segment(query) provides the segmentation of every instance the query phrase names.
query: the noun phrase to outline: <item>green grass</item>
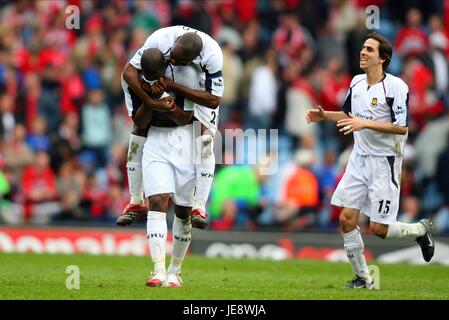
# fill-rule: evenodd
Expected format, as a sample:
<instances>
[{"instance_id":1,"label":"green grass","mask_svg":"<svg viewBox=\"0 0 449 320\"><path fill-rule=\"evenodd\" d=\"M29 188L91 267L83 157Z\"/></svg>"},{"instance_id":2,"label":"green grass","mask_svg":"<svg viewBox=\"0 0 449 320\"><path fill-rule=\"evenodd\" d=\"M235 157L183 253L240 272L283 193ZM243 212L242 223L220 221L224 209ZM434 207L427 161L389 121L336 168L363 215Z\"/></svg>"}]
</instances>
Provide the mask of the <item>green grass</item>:
<instances>
[{"instance_id":1,"label":"green grass","mask_svg":"<svg viewBox=\"0 0 449 320\"><path fill-rule=\"evenodd\" d=\"M184 287L179 289L167 288L146 288L145 282L151 270L151 263L148 257L91 256L85 255L57 255L11 254L0 253L0 299L148 299L153 300L212 299L223 300L269 299L449 299L449 267L435 265L415 266L402 264L394 265L376 265L380 268L381 290L353 290L343 289L344 284L352 277L350 264L298 260L282 261L213 259L196 256L190 256L186 258L183 268ZM68 290L65 285L67 276L65 272L67 265L76 265L81 269L80 290Z\"/></svg>"}]
</instances>

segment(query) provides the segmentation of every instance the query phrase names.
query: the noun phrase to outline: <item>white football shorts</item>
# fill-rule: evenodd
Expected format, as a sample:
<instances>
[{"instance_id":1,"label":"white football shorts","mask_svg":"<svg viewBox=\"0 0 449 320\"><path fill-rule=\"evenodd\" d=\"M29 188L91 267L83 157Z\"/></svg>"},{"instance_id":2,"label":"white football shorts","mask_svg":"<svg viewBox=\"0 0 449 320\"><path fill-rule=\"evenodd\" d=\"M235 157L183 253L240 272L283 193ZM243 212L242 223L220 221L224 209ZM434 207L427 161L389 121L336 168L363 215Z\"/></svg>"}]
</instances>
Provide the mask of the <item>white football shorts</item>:
<instances>
[{"instance_id":1,"label":"white football shorts","mask_svg":"<svg viewBox=\"0 0 449 320\"><path fill-rule=\"evenodd\" d=\"M182 206L191 207L193 204L193 199L196 180L196 174L194 162L192 159L194 142L193 135L193 124L171 128L164 128L151 126L144 146L142 164L144 189L146 197L158 194L170 194L175 204Z\"/></svg>"},{"instance_id":2,"label":"white football shorts","mask_svg":"<svg viewBox=\"0 0 449 320\"><path fill-rule=\"evenodd\" d=\"M195 107L194 114L195 118L198 120L207 127L207 128L212 134L214 136L217 130L219 117L219 106L215 109L208 108L197 104Z\"/></svg>"},{"instance_id":3,"label":"white football shorts","mask_svg":"<svg viewBox=\"0 0 449 320\"><path fill-rule=\"evenodd\" d=\"M352 152L345 172L335 191L331 200L331 204L336 206L357 209L369 217L371 221L383 224L390 224L395 222L398 214L400 199L400 177L401 173L402 157L392 156L370 156L360 155Z\"/></svg>"}]
</instances>

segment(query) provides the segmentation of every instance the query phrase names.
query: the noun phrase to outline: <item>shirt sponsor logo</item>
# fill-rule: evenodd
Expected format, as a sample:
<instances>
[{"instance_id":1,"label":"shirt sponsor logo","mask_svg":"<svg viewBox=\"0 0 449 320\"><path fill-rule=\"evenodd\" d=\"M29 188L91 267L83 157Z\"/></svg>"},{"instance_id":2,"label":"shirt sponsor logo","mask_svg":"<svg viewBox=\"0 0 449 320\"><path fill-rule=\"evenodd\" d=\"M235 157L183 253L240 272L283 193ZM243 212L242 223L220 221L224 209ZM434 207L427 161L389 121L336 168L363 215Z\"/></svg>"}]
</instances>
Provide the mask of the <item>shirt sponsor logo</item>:
<instances>
[{"instance_id":1,"label":"shirt sponsor logo","mask_svg":"<svg viewBox=\"0 0 449 320\"><path fill-rule=\"evenodd\" d=\"M357 112L356 111L355 116L360 118L369 120L373 120L375 118L372 116L367 115Z\"/></svg>"}]
</instances>

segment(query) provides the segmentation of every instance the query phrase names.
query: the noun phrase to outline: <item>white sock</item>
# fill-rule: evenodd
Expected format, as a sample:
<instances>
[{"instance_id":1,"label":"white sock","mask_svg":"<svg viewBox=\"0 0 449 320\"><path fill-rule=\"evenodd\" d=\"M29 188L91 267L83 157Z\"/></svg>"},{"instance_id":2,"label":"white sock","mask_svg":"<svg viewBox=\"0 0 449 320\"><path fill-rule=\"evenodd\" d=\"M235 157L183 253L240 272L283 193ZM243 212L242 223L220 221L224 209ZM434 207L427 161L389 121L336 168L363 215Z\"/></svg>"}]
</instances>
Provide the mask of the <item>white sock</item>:
<instances>
[{"instance_id":1,"label":"white sock","mask_svg":"<svg viewBox=\"0 0 449 320\"><path fill-rule=\"evenodd\" d=\"M366 281L370 283L371 279L364 255L364 244L360 232L361 231L357 228L347 233L343 233L344 245L348 258L351 263L353 272L357 275L362 278Z\"/></svg>"},{"instance_id":2,"label":"white sock","mask_svg":"<svg viewBox=\"0 0 449 320\"><path fill-rule=\"evenodd\" d=\"M387 233L386 238L389 239L403 239L414 238L422 236L426 233L424 226L420 223L410 223L394 222L396 223L389 224Z\"/></svg>"},{"instance_id":3,"label":"white sock","mask_svg":"<svg viewBox=\"0 0 449 320\"><path fill-rule=\"evenodd\" d=\"M175 274L180 273L181 266L189 246L191 241L192 232L191 219L182 220L175 216L174 219L172 232L173 234L173 249L171 261L170 265L168 269L168 273Z\"/></svg>"},{"instance_id":4,"label":"white sock","mask_svg":"<svg viewBox=\"0 0 449 320\"><path fill-rule=\"evenodd\" d=\"M154 211L149 211L147 218L147 237L150 250L151 257L154 264L154 270L156 273L161 272L166 272L165 260L166 254L167 223L166 218L166 213Z\"/></svg>"},{"instance_id":5,"label":"white sock","mask_svg":"<svg viewBox=\"0 0 449 320\"><path fill-rule=\"evenodd\" d=\"M129 189L131 196L130 204L139 204L143 203L143 195L142 172L142 167L143 147L147 137L143 137L131 134L130 137L127 160L127 169Z\"/></svg>"},{"instance_id":6,"label":"white sock","mask_svg":"<svg viewBox=\"0 0 449 320\"><path fill-rule=\"evenodd\" d=\"M198 147L200 147L201 153L197 153L197 160L195 164L196 176L195 193L193 203L193 210L198 208L204 211L211 188L213 182L215 166L215 156L213 150L213 137L206 135L202 136L198 137L196 142Z\"/></svg>"}]
</instances>

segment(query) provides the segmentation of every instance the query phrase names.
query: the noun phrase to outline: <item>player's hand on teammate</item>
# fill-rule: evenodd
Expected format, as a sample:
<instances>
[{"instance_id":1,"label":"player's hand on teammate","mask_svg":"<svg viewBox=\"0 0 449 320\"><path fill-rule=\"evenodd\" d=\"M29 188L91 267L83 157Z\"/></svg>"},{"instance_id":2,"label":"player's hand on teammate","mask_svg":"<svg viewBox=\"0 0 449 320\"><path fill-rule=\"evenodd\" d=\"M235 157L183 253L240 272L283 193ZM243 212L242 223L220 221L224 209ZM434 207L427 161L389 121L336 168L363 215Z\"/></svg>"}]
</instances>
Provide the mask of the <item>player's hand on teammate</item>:
<instances>
[{"instance_id":1,"label":"player's hand on teammate","mask_svg":"<svg viewBox=\"0 0 449 320\"><path fill-rule=\"evenodd\" d=\"M148 83L146 81L142 80L141 82L141 86L143 90L147 93L151 93L151 88L152 86Z\"/></svg>"},{"instance_id":2,"label":"player's hand on teammate","mask_svg":"<svg viewBox=\"0 0 449 320\"><path fill-rule=\"evenodd\" d=\"M176 107L175 102L174 104L174 99L171 97L167 97L162 99L161 100L165 102L166 105L165 110L168 112L172 112Z\"/></svg>"},{"instance_id":3,"label":"player's hand on teammate","mask_svg":"<svg viewBox=\"0 0 449 320\"><path fill-rule=\"evenodd\" d=\"M161 112L172 112L176 106L174 103L174 99L171 97L167 97L162 99L157 100L154 106L154 109Z\"/></svg>"},{"instance_id":4,"label":"player's hand on teammate","mask_svg":"<svg viewBox=\"0 0 449 320\"><path fill-rule=\"evenodd\" d=\"M161 97L164 92L164 88L157 82L153 83L152 85L149 83L143 80L142 81L141 86L144 91L152 97L157 99Z\"/></svg>"},{"instance_id":5,"label":"player's hand on teammate","mask_svg":"<svg viewBox=\"0 0 449 320\"><path fill-rule=\"evenodd\" d=\"M310 109L308 110L306 115L306 119L307 123L322 121L326 119L326 116L324 110L321 106L316 107L318 108Z\"/></svg>"},{"instance_id":6,"label":"player's hand on teammate","mask_svg":"<svg viewBox=\"0 0 449 320\"><path fill-rule=\"evenodd\" d=\"M160 98L165 91L162 85L161 85L157 82L155 82L151 87L151 91L150 91L153 97L154 96L156 98Z\"/></svg>"},{"instance_id":7,"label":"player's hand on teammate","mask_svg":"<svg viewBox=\"0 0 449 320\"><path fill-rule=\"evenodd\" d=\"M346 118L338 121L336 125L340 128L340 133L341 131L345 135L349 134L355 131L359 131L365 128L366 121L363 119L356 117L353 116L352 113L349 113L349 118Z\"/></svg>"},{"instance_id":8,"label":"player's hand on teammate","mask_svg":"<svg viewBox=\"0 0 449 320\"><path fill-rule=\"evenodd\" d=\"M173 81L171 79L164 77L160 77L162 78L159 78L157 83L162 86L165 91L173 91Z\"/></svg>"}]
</instances>

